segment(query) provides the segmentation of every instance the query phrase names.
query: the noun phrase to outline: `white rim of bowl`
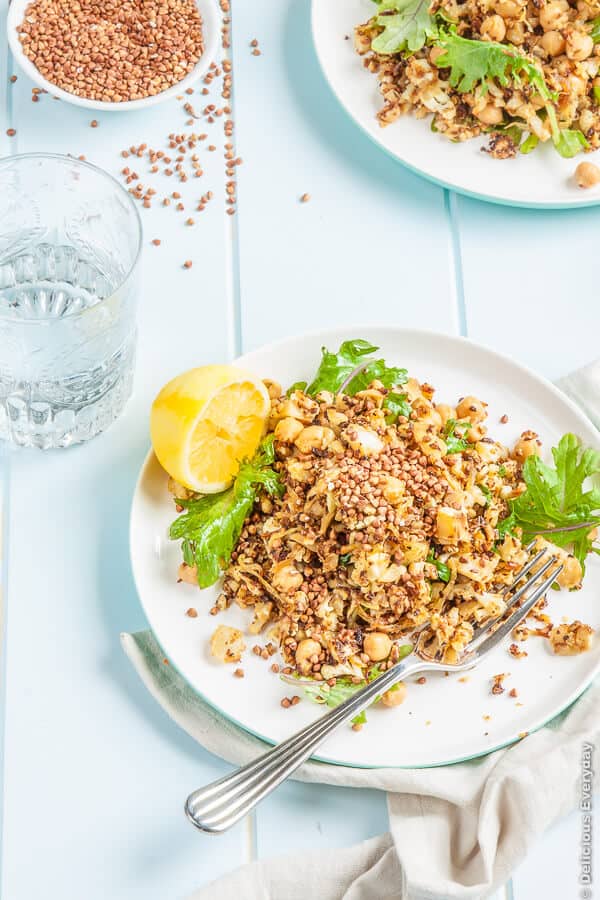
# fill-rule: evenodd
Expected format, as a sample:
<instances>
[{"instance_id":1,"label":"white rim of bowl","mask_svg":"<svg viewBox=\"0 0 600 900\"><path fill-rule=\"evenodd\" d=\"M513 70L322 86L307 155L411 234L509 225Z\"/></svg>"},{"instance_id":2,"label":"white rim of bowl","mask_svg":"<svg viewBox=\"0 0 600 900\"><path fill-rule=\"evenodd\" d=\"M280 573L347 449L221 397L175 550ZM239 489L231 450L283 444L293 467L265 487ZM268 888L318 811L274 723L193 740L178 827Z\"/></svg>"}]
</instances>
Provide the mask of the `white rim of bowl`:
<instances>
[{"instance_id":1,"label":"white rim of bowl","mask_svg":"<svg viewBox=\"0 0 600 900\"><path fill-rule=\"evenodd\" d=\"M220 31L220 17L216 0L194 0L201 14L203 23L204 51L194 68L185 78L158 94L139 99L119 102L98 101L75 95L60 88L45 78L23 51L18 35L18 30L30 0L13 0L8 9L7 24L7 34L10 51L25 75L51 95L74 105L98 111L127 111L149 107L165 101L184 91L204 75L217 54Z\"/></svg>"}]
</instances>

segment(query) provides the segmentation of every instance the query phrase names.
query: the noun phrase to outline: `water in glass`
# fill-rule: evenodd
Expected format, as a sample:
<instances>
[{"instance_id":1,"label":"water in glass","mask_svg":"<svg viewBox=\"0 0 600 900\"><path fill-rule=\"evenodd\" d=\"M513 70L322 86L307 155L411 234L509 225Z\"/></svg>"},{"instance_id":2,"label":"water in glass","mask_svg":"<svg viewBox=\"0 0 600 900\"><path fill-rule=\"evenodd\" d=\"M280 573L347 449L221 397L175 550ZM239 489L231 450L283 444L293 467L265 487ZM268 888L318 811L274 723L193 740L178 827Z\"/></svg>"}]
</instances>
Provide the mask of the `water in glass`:
<instances>
[{"instance_id":1,"label":"water in glass","mask_svg":"<svg viewBox=\"0 0 600 900\"><path fill-rule=\"evenodd\" d=\"M85 440L105 429L119 414L131 392L136 338L137 260L140 240L139 219L129 195L103 172L66 157L31 155L0 161L0 437L18 444L45 448L63 446Z\"/></svg>"}]
</instances>

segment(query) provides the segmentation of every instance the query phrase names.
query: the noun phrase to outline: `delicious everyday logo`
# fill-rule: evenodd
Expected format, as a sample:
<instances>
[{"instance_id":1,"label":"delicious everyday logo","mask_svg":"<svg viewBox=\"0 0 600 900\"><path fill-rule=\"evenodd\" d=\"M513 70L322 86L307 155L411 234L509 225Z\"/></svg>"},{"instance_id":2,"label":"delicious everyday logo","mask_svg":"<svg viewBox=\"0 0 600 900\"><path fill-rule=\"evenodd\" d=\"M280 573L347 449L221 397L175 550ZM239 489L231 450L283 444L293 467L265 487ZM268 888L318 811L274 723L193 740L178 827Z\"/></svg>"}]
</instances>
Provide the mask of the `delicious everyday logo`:
<instances>
[{"instance_id":1,"label":"delicious everyday logo","mask_svg":"<svg viewBox=\"0 0 600 900\"><path fill-rule=\"evenodd\" d=\"M592 899L593 855L592 843L593 831L593 786L594 774L593 765L594 745L584 742L582 746L581 759L580 798L579 806L581 813L581 835L579 865L579 884L581 885L580 896L584 900Z\"/></svg>"}]
</instances>

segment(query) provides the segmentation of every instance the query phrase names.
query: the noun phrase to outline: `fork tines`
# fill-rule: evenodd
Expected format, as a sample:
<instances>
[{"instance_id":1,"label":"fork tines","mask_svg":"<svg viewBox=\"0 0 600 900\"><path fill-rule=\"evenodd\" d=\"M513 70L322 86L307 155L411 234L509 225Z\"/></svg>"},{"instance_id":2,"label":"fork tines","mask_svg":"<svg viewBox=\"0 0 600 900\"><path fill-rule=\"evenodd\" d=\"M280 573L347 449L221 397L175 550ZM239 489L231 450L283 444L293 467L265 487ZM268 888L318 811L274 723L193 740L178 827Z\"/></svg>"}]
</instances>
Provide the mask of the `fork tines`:
<instances>
[{"instance_id":1,"label":"fork tines","mask_svg":"<svg viewBox=\"0 0 600 900\"><path fill-rule=\"evenodd\" d=\"M514 581L504 589L503 594L511 594L507 602L505 611L501 617L486 623L475 630L474 635L467 648L468 652L477 651L479 655L486 653L499 643L519 622L523 620L556 580L563 569L563 565L554 554L544 561L549 549L545 546L531 558L516 575ZM526 575L530 575L520 587L516 587ZM528 551L534 546L535 542L527 547Z\"/></svg>"}]
</instances>

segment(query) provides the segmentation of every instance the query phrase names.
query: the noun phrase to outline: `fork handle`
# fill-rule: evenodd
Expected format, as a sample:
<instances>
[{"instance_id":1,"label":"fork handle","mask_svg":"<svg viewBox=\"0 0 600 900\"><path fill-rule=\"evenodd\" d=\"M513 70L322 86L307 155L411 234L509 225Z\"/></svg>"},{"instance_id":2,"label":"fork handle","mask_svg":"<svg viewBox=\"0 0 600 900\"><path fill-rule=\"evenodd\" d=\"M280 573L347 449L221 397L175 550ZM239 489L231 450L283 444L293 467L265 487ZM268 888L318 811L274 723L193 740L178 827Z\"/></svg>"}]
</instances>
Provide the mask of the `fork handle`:
<instances>
[{"instance_id":1,"label":"fork handle","mask_svg":"<svg viewBox=\"0 0 600 900\"><path fill-rule=\"evenodd\" d=\"M312 754L331 733L357 715L373 702L375 698L409 675L428 668L427 663L412 654L375 679L347 700L261 756L230 774L190 794L185 805L185 811L188 818L198 829L212 834L223 833L246 815L309 758Z\"/></svg>"}]
</instances>

